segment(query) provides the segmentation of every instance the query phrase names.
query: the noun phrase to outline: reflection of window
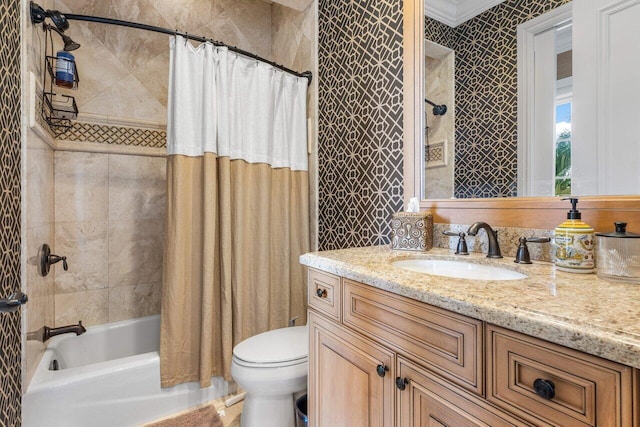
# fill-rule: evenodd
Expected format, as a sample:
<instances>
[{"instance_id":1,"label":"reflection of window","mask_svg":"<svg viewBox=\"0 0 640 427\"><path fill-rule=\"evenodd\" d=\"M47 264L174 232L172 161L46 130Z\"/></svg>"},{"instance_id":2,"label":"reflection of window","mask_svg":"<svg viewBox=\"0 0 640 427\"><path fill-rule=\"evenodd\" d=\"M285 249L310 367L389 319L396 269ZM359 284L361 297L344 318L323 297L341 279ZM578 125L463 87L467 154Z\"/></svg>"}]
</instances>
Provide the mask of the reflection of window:
<instances>
[{"instance_id":1,"label":"reflection of window","mask_svg":"<svg viewBox=\"0 0 640 427\"><path fill-rule=\"evenodd\" d=\"M555 159L555 195L571 195L571 112L572 102L564 102L556 104Z\"/></svg>"},{"instance_id":2,"label":"reflection of window","mask_svg":"<svg viewBox=\"0 0 640 427\"><path fill-rule=\"evenodd\" d=\"M554 195L571 195L571 171L572 97L573 93L572 74L572 23L568 22L556 27L556 87L555 108L554 155L555 159L554 166L555 175L554 180Z\"/></svg>"}]
</instances>

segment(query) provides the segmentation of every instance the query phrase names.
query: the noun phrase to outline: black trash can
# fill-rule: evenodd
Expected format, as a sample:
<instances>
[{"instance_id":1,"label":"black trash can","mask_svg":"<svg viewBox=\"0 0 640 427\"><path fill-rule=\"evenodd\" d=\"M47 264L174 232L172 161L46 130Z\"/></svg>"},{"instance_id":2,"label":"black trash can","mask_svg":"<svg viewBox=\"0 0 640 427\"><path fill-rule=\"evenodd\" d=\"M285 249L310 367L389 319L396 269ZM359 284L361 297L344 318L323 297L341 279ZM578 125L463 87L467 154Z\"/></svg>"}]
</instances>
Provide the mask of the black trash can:
<instances>
[{"instance_id":1,"label":"black trash can","mask_svg":"<svg viewBox=\"0 0 640 427\"><path fill-rule=\"evenodd\" d=\"M296 427L308 427L307 404L307 394L304 394L296 400Z\"/></svg>"}]
</instances>

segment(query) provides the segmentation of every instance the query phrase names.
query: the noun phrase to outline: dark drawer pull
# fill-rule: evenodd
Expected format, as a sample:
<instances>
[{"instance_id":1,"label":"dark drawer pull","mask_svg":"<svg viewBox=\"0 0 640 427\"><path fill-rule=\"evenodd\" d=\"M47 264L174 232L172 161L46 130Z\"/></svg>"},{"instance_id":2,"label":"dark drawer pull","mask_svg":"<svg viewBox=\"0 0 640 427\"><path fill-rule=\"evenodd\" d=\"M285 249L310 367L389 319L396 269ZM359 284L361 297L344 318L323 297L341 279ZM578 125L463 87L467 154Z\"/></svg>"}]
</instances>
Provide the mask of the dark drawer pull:
<instances>
[{"instance_id":1,"label":"dark drawer pull","mask_svg":"<svg viewBox=\"0 0 640 427\"><path fill-rule=\"evenodd\" d=\"M552 400L555 396L555 386L553 382L549 380L540 379L536 379L533 384L535 393L542 398L548 400Z\"/></svg>"},{"instance_id":2,"label":"dark drawer pull","mask_svg":"<svg viewBox=\"0 0 640 427\"><path fill-rule=\"evenodd\" d=\"M397 377L395 383L396 381L396 386L400 391L405 390L406 386L409 382L410 381L406 378Z\"/></svg>"},{"instance_id":3,"label":"dark drawer pull","mask_svg":"<svg viewBox=\"0 0 640 427\"><path fill-rule=\"evenodd\" d=\"M379 364L376 369L377 373L380 377L384 377L389 369L385 365L381 364Z\"/></svg>"},{"instance_id":4,"label":"dark drawer pull","mask_svg":"<svg viewBox=\"0 0 640 427\"><path fill-rule=\"evenodd\" d=\"M316 295L321 298L326 298L327 296L327 291L325 289L319 288L318 288L316 292Z\"/></svg>"}]
</instances>

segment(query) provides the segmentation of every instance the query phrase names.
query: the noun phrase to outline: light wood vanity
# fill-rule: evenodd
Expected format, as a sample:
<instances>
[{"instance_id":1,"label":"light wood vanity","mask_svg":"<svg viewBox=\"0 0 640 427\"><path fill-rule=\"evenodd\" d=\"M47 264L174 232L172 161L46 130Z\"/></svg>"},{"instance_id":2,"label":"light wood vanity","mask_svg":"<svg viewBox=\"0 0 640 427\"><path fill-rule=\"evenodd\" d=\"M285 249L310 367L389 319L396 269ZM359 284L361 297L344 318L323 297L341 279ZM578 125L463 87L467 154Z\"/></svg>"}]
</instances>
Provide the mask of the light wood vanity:
<instances>
[{"instance_id":1,"label":"light wood vanity","mask_svg":"<svg viewBox=\"0 0 640 427\"><path fill-rule=\"evenodd\" d=\"M583 307L586 296L578 292L573 299L564 285L573 280L586 280L586 286L609 286L595 278L553 272L555 289L549 292L543 276L554 269L550 264L541 264L528 271L530 278L522 281L471 283L454 279L428 277L391 267L388 260L407 255L384 248L359 248L304 255L301 260L309 269L308 291L310 339L309 368L309 427L370 426L427 427L500 426L582 426L619 427L640 426L640 402L637 367L640 362L640 338L632 331L620 331L610 324L576 327L593 315L600 317L604 313L593 306ZM569 314L563 321L556 313L572 301L577 315ZM633 288L612 286L611 292L638 292ZM520 292L523 302L509 304L508 300ZM535 300L546 299L546 307L535 308ZM639 312L634 306L628 311L632 321ZM610 357L598 357L588 353L609 352ZM618 327L625 329L625 319L618 318ZM536 336L551 338L562 345L541 339ZM437 255L448 256L449 251L436 251ZM620 316L612 306L612 316ZM545 327L556 323L556 330ZM566 335L556 332L566 328Z\"/></svg>"}]
</instances>

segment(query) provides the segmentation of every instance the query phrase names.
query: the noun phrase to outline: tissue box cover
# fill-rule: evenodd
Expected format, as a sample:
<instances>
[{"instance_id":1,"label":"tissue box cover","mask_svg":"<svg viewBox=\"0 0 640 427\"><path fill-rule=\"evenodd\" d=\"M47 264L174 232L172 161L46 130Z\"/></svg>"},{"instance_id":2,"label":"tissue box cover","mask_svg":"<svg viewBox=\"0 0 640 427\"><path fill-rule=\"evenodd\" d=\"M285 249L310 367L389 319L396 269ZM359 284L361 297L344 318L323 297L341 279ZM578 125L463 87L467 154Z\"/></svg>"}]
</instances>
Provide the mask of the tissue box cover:
<instances>
[{"instance_id":1,"label":"tissue box cover","mask_svg":"<svg viewBox=\"0 0 640 427\"><path fill-rule=\"evenodd\" d=\"M424 212L418 212L414 213L404 212L393 214L391 224L391 248L395 250L426 251L430 250L433 246L433 221L431 212L426 211Z\"/></svg>"}]
</instances>

